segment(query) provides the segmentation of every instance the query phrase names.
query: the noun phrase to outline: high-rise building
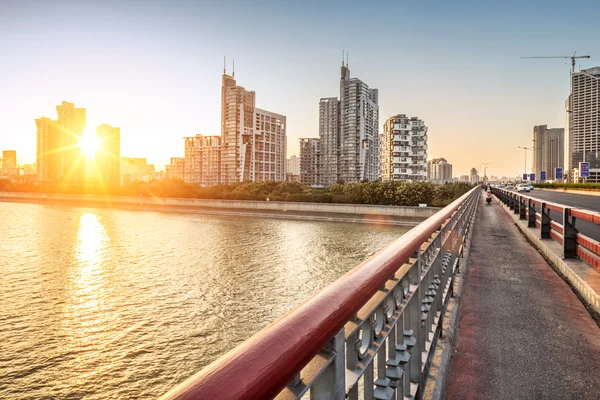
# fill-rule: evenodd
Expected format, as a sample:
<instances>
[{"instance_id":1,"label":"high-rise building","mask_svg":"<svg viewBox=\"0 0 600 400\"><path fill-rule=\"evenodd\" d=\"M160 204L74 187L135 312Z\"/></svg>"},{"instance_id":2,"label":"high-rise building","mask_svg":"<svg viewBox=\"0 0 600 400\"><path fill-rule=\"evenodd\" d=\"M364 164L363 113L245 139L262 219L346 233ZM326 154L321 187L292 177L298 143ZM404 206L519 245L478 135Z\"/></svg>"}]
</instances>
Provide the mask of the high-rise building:
<instances>
[{"instance_id":1,"label":"high-rise building","mask_svg":"<svg viewBox=\"0 0 600 400\"><path fill-rule=\"evenodd\" d=\"M473 184L475 184L479 183L480 179L478 173L478 171L474 168L473 167L470 171L469 176L469 182Z\"/></svg>"},{"instance_id":2,"label":"high-rise building","mask_svg":"<svg viewBox=\"0 0 600 400\"><path fill-rule=\"evenodd\" d=\"M387 119L384 125L381 148L381 177L383 181L388 181L405 180L414 181L425 180L427 177L427 134L428 130L423 121L415 117L408 118L405 114L399 114Z\"/></svg>"},{"instance_id":3,"label":"high-rise building","mask_svg":"<svg viewBox=\"0 0 600 400\"><path fill-rule=\"evenodd\" d=\"M533 164L535 176L539 180L541 176L540 171L546 171L546 180L556 180L555 171L556 167L564 168L564 128L548 128L544 124L539 126L534 126L533 135L534 150L533 153Z\"/></svg>"},{"instance_id":4,"label":"high-rise building","mask_svg":"<svg viewBox=\"0 0 600 400\"><path fill-rule=\"evenodd\" d=\"M319 185L329 186L339 181L349 182L372 181L378 180L380 176L379 141L379 119L378 90L370 88L367 84L357 78L351 78L348 66L342 61L340 85L340 97L321 98L319 105L319 154L320 160L318 166ZM316 175L311 172L306 172L311 174L310 178L301 179L301 181L312 181Z\"/></svg>"},{"instance_id":5,"label":"high-rise building","mask_svg":"<svg viewBox=\"0 0 600 400\"><path fill-rule=\"evenodd\" d=\"M571 78L572 91L566 103L567 119L566 125L567 135L567 168L571 171L571 175L579 175L579 162L590 162L590 175L587 182L600 182L600 67L588 68L572 74Z\"/></svg>"},{"instance_id":6,"label":"high-rise building","mask_svg":"<svg viewBox=\"0 0 600 400\"><path fill-rule=\"evenodd\" d=\"M300 182L304 185L315 187L321 187L325 185L322 178L322 167L321 169L322 160L320 139L314 138L302 138L300 141L300 167L299 165Z\"/></svg>"},{"instance_id":7,"label":"high-rise building","mask_svg":"<svg viewBox=\"0 0 600 400\"><path fill-rule=\"evenodd\" d=\"M339 160L340 156L340 102L336 96L331 98L321 98L319 104L319 141L321 148L320 152L319 173L322 183L328 186L337 182L340 178L338 171Z\"/></svg>"},{"instance_id":8,"label":"high-rise building","mask_svg":"<svg viewBox=\"0 0 600 400\"><path fill-rule=\"evenodd\" d=\"M442 158L436 158L438 159L429 160L427 167L427 179L431 181L441 183L452 182L452 164L448 163L446 159Z\"/></svg>"},{"instance_id":9,"label":"high-rise building","mask_svg":"<svg viewBox=\"0 0 600 400\"><path fill-rule=\"evenodd\" d=\"M222 78L221 119L222 152L221 157L221 183L232 183L244 181L284 181L286 177L286 149L287 145L285 116L261 109L255 108L255 93L237 85L233 73L230 77L224 72Z\"/></svg>"},{"instance_id":10,"label":"high-rise building","mask_svg":"<svg viewBox=\"0 0 600 400\"><path fill-rule=\"evenodd\" d=\"M183 179L186 183L194 183L203 186L213 186L221 183L222 149L221 136L205 136L198 134L195 136L184 138L185 144L185 159ZM177 159L171 159L173 164L173 160L179 163ZM177 163L176 171L180 167Z\"/></svg>"},{"instance_id":11,"label":"high-rise building","mask_svg":"<svg viewBox=\"0 0 600 400\"><path fill-rule=\"evenodd\" d=\"M2 172L8 173L12 173L15 170L17 169L17 161L16 150L4 150L2 153L2 168L1 166Z\"/></svg>"},{"instance_id":12,"label":"high-rise building","mask_svg":"<svg viewBox=\"0 0 600 400\"><path fill-rule=\"evenodd\" d=\"M96 175L100 182L106 186L116 186L120 185L120 165L121 161L120 146L120 128L112 126L108 124L104 124L97 127L96 131L96 135L99 141L98 145L99 147L95 155Z\"/></svg>"},{"instance_id":13,"label":"high-rise building","mask_svg":"<svg viewBox=\"0 0 600 400\"><path fill-rule=\"evenodd\" d=\"M171 157L170 160L170 164L166 166L166 179L177 179L184 180L185 169L186 159L183 157Z\"/></svg>"},{"instance_id":14,"label":"high-rise building","mask_svg":"<svg viewBox=\"0 0 600 400\"><path fill-rule=\"evenodd\" d=\"M86 110L82 108L76 108L73 103L63 101L61 105L56 106L58 119L54 120L44 117L36 119L37 131L37 147L36 152L38 172L38 178L41 182L50 183L76 184L85 181L85 159L79 145L85 127L86 117Z\"/></svg>"},{"instance_id":15,"label":"high-rise building","mask_svg":"<svg viewBox=\"0 0 600 400\"><path fill-rule=\"evenodd\" d=\"M293 155L287 159L287 173L293 175L299 175L300 171L300 157L296 155Z\"/></svg>"}]
</instances>

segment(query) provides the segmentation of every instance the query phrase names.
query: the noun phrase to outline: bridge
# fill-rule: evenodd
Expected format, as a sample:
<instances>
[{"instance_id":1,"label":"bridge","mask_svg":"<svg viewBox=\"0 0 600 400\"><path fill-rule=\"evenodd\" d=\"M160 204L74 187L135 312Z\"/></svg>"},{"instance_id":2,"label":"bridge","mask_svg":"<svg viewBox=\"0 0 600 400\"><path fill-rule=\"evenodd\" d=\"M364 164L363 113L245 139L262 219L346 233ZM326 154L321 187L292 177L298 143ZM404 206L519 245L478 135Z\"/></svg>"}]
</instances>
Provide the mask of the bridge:
<instances>
[{"instance_id":1,"label":"bridge","mask_svg":"<svg viewBox=\"0 0 600 400\"><path fill-rule=\"evenodd\" d=\"M558 398L597 399L600 389L600 330L596 319L600 312L600 213L501 189L494 189L494 203L486 206L481 188L475 188L409 231L386 248L164 395L160 399L356 399L473 398L506 399Z\"/></svg>"}]
</instances>

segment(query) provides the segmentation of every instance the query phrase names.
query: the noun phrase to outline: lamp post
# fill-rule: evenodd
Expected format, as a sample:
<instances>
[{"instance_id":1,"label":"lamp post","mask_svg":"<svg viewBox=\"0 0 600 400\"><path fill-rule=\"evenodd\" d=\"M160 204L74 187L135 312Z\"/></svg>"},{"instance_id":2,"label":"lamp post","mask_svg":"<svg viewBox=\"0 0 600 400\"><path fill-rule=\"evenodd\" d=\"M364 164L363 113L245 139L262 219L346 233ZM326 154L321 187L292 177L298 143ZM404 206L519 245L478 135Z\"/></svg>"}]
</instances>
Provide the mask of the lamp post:
<instances>
[{"instance_id":1,"label":"lamp post","mask_svg":"<svg viewBox=\"0 0 600 400\"><path fill-rule=\"evenodd\" d=\"M524 169L524 173L527 174L527 150L534 150L534 148L532 147L517 146L518 148L526 150L525 151L525 156Z\"/></svg>"}]
</instances>

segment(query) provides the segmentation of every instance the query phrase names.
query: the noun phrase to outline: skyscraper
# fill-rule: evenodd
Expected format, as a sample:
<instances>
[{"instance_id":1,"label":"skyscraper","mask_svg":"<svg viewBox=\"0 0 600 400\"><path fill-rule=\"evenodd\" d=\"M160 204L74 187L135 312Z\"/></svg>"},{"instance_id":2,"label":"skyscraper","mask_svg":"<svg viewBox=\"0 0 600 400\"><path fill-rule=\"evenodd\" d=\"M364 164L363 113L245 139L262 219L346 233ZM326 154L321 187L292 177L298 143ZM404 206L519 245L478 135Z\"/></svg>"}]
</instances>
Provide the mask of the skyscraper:
<instances>
[{"instance_id":1,"label":"skyscraper","mask_svg":"<svg viewBox=\"0 0 600 400\"><path fill-rule=\"evenodd\" d=\"M340 151L340 102L336 96L331 98L321 98L319 104L319 144L322 148L319 150L320 160L318 165L321 184L329 186L337 182L340 178L338 170Z\"/></svg>"},{"instance_id":2,"label":"skyscraper","mask_svg":"<svg viewBox=\"0 0 600 400\"><path fill-rule=\"evenodd\" d=\"M555 169L558 167L564 168L564 128L548 128L544 124L539 126L534 126L533 135L534 150L533 153L533 164L535 176L539 180L541 176L539 172L546 171L546 180L556 180Z\"/></svg>"},{"instance_id":3,"label":"skyscraper","mask_svg":"<svg viewBox=\"0 0 600 400\"><path fill-rule=\"evenodd\" d=\"M56 106L58 119L54 120L44 117L36 119L37 133L37 144L36 153L39 182L51 183L80 184L85 180L85 160L79 145L85 126L86 112L85 108L75 108L74 104L63 101L61 105Z\"/></svg>"},{"instance_id":4,"label":"skyscraper","mask_svg":"<svg viewBox=\"0 0 600 400\"><path fill-rule=\"evenodd\" d=\"M566 103L567 109L567 144L568 168L577 175L579 174L579 162L590 162L590 176L586 181L591 182L600 182L600 67L595 67L577 72L572 74L572 91Z\"/></svg>"},{"instance_id":5,"label":"skyscraper","mask_svg":"<svg viewBox=\"0 0 600 400\"><path fill-rule=\"evenodd\" d=\"M405 114L399 114L387 119L384 125L381 150L381 177L383 181L409 180L414 181L425 180L427 177L427 134L428 130L423 121L415 117L408 118Z\"/></svg>"},{"instance_id":6,"label":"skyscraper","mask_svg":"<svg viewBox=\"0 0 600 400\"><path fill-rule=\"evenodd\" d=\"M300 182L304 185L315 187L320 187L324 186L322 175L322 156L321 151L322 147L320 142L321 140L317 138L300 138L300 166L299 166Z\"/></svg>"},{"instance_id":7,"label":"skyscraper","mask_svg":"<svg viewBox=\"0 0 600 400\"><path fill-rule=\"evenodd\" d=\"M348 66L342 60L339 101L337 97L321 98L319 105L319 134L321 149L320 153L322 158L320 175L325 186L330 186L338 181L353 182L359 182L365 180L374 181L379 179L379 139L378 124L379 118L378 95L377 89L370 89L367 84L357 78L351 78Z\"/></svg>"},{"instance_id":8,"label":"skyscraper","mask_svg":"<svg viewBox=\"0 0 600 400\"><path fill-rule=\"evenodd\" d=\"M225 70L222 77L221 118L222 148L221 161L221 183L232 183L244 181L285 181L287 139L286 134L286 117L272 112L255 108L255 93L237 85L233 73L230 77Z\"/></svg>"},{"instance_id":9,"label":"skyscraper","mask_svg":"<svg viewBox=\"0 0 600 400\"><path fill-rule=\"evenodd\" d=\"M379 179L380 172L379 155L379 123L378 90L369 88L367 84L357 78L350 78L350 69L342 63L341 71L339 113L340 111L339 138L339 159L337 168L339 179L346 182L375 181ZM335 182L328 181L328 185Z\"/></svg>"},{"instance_id":10,"label":"skyscraper","mask_svg":"<svg viewBox=\"0 0 600 400\"><path fill-rule=\"evenodd\" d=\"M99 141L99 148L95 156L96 173L101 183L107 186L118 186L120 183L120 164L121 160L120 147L120 129L107 124L104 124L97 127L96 134Z\"/></svg>"}]
</instances>

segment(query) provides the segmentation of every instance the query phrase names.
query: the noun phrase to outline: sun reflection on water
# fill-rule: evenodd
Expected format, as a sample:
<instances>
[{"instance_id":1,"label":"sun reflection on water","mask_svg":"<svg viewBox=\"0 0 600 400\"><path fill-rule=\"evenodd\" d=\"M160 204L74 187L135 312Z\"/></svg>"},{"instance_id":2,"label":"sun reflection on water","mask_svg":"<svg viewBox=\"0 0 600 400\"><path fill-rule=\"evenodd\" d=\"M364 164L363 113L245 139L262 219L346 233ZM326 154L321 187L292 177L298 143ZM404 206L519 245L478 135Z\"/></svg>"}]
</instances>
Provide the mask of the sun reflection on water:
<instances>
[{"instance_id":1,"label":"sun reflection on water","mask_svg":"<svg viewBox=\"0 0 600 400\"><path fill-rule=\"evenodd\" d=\"M66 306L66 320L68 335L74 342L75 347L84 346L93 339L88 336L102 330L106 317L105 310L104 265L106 261L107 234L97 215L90 213L81 214L75 249L76 262L70 275L70 299Z\"/></svg>"}]
</instances>

